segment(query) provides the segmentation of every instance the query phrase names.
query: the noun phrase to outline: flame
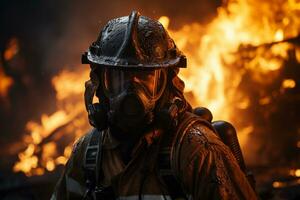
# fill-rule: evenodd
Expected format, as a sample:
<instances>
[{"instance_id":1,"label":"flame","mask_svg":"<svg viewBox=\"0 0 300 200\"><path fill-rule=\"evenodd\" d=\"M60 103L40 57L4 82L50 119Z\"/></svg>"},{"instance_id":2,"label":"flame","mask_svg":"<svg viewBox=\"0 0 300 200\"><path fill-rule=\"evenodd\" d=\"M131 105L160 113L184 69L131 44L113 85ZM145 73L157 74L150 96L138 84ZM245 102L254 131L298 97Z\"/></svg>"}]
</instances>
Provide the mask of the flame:
<instances>
[{"instance_id":1,"label":"flame","mask_svg":"<svg viewBox=\"0 0 300 200\"><path fill-rule=\"evenodd\" d=\"M300 177L300 169L296 169L298 170L295 170L295 175L296 177Z\"/></svg>"},{"instance_id":2,"label":"flame","mask_svg":"<svg viewBox=\"0 0 300 200\"><path fill-rule=\"evenodd\" d=\"M292 169L291 168L290 173L291 176L300 177L300 169Z\"/></svg>"},{"instance_id":3,"label":"flame","mask_svg":"<svg viewBox=\"0 0 300 200\"><path fill-rule=\"evenodd\" d=\"M3 98L7 96L9 88L13 85L14 82L13 79L6 75L1 65L0 66L0 97L2 97Z\"/></svg>"},{"instance_id":4,"label":"flame","mask_svg":"<svg viewBox=\"0 0 300 200\"><path fill-rule=\"evenodd\" d=\"M293 88L297 85L296 84L295 80L291 79L285 79L282 83L282 88Z\"/></svg>"},{"instance_id":5,"label":"flame","mask_svg":"<svg viewBox=\"0 0 300 200\"><path fill-rule=\"evenodd\" d=\"M5 74L5 72L2 65L3 64L0 60L0 98L3 97L1 98L7 97L8 92L11 86L13 85L14 81L12 78ZM7 61L11 60L17 54L19 50L19 44L17 39L15 38L11 38L8 43L3 55L4 60Z\"/></svg>"},{"instance_id":6,"label":"flame","mask_svg":"<svg viewBox=\"0 0 300 200\"><path fill-rule=\"evenodd\" d=\"M264 97L260 99L259 102L260 105L266 105L270 103L271 102L271 98L269 97Z\"/></svg>"},{"instance_id":7,"label":"flame","mask_svg":"<svg viewBox=\"0 0 300 200\"><path fill-rule=\"evenodd\" d=\"M278 188L283 187L284 183L278 181L274 181L276 182L272 182L274 183L272 184L274 188Z\"/></svg>"},{"instance_id":8,"label":"flame","mask_svg":"<svg viewBox=\"0 0 300 200\"><path fill-rule=\"evenodd\" d=\"M250 104L250 99L246 92L239 89L242 77L246 71L250 72L252 79L261 84L266 85L271 84L279 75L284 62L289 58L288 51L295 50L299 58L299 50L292 44L285 42L276 43L287 38L296 37L299 33L300 22L298 19L299 3L293 0L276 2L274 1L263 2L255 0L239 0L235 1L229 1L227 5L219 8L217 17L204 28L200 24L196 23L184 25L182 29L178 30L168 30L170 34L174 39L177 45L188 56L188 69L180 72L181 78L185 81L188 100L195 106L205 106L211 110L215 118L235 122L237 119L233 108L240 109L247 109ZM238 128L239 137L243 147L247 142L248 135L249 130L253 131L253 126L250 122ZM291 80L287 80L283 81L283 88L291 88L295 87L295 81ZM262 96L259 102L262 106L270 103L270 97L266 96ZM239 68L229 67L237 63L241 63L242 60L248 60ZM158 20L163 24L169 24L169 20L164 16ZM242 52L245 47L253 48L252 51ZM281 13L282 19L278 19L277 13ZM274 43L271 47L265 44Z\"/></svg>"},{"instance_id":9,"label":"flame","mask_svg":"<svg viewBox=\"0 0 300 200\"><path fill-rule=\"evenodd\" d=\"M19 154L19 156L20 162L16 163L14 166L13 170L16 171L21 171L21 169L24 173L28 173L30 172L32 168L36 168L37 167L38 159L36 156L33 156L35 148L34 144L29 144L29 145L25 151Z\"/></svg>"},{"instance_id":10,"label":"flame","mask_svg":"<svg viewBox=\"0 0 300 200\"><path fill-rule=\"evenodd\" d=\"M18 53L19 49L19 43L17 39L18 38L12 38L12 40L11 38L9 42L8 42L6 50L4 51L4 55L3 55L5 60L8 61L10 60Z\"/></svg>"},{"instance_id":11,"label":"flame","mask_svg":"<svg viewBox=\"0 0 300 200\"><path fill-rule=\"evenodd\" d=\"M45 173L45 171L53 171L57 165L65 164L71 153L72 147L72 143L66 144L64 149L60 151L59 150L57 142L69 132L72 136L74 141L87 131L89 127L86 121L84 111L83 93L84 89L84 81L88 79L88 69L79 68L81 69L75 72L63 71L51 80L56 91L57 103L58 110L50 115L42 114L40 122L29 121L26 127L29 132L30 133L25 135L24 140L28 145L27 149L19 154L19 160L15 165L13 169L15 172L22 171L28 176L35 175L41 175Z\"/></svg>"},{"instance_id":12,"label":"flame","mask_svg":"<svg viewBox=\"0 0 300 200\"><path fill-rule=\"evenodd\" d=\"M53 85L55 86L56 92L56 96L58 100L63 100L69 97L71 95L69 94L75 95L79 95L83 94L83 87L82 82L77 80L79 77L67 71L63 71L60 75L53 78L52 81ZM87 72L85 72L85 77L87 76Z\"/></svg>"},{"instance_id":13,"label":"flame","mask_svg":"<svg viewBox=\"0 0 300 200\"><path fill-rule=\"evenodd\" d=\"M168 29L170 21L170 19L166 16L162 16L159 18L159 22L167 29Z\"/></svg>"},{"instance_id":14,"label":"flame","mask_svg":"<svg viewBox=\"0 0 300 200\"><path fill-rule=\"evenodd\" d=\"M234 0L230 0L222 7L218 8L217 17L206 26L197 23L185 24L180 30L173 30L169 28L170 19L164 15L158 20L165 26L177 45L188 57L188 70L181 70L179 75L185 82L186 86L185 90L186 96L193 106L204 106L210 109L214 114L215 119L227 120L233 122L237 121L240 116L235 113L236 110L244 110L249 108L252 102L250 96L240 88L243 75L247 72L255 82L264 85L272 84L274 79L278 77L285 61L289 58L289 50L295 50L298 61L300 61L300 49L283 40L297 36L299 32L300 21L298 15L300 4L296 0L280 1ZM40 122L28 122L27 127L29 133L23 138L27 146L19 155L19 160L14 167L14 171L22 171L27 175L39 175L49 171L53 171L57 165L64 164L71 153L71 143L59 143L61 142L74 140L84 134L89 127L86 117L83 100L84 81L88 79L88 69L79 68L78 72L63 71L52 80L57 96L57 111L50 115L43 114ZM247 140L256 129L250 120L247 124L238 126L239 137L242 147L247 145ZM264 94L259 97L259 105L265 105L271 103L271 97ZM296 83L292 80L283 80L282 88L294 88ZM274 182L273 187L282 187L282 182ZM73 136L71 140L66 140L66 135Z\"/></svg>"},{"instance_id":15,"label":"flame","mask_svg":"<svg viewBox=\"0 0 300 200\"><path fill-rule=\"evenodd\" d=\"M182 70L181 75L186 84L186 92L193 92L193 98L192 102L194 106L204 105L211 109L217 118L228 120L232 114L227 105L232 102L239 92L237 89L245 69L253 71L253 75L257 81L265 81L264 76L271 72L280 70L284 61L289 58L287 52L294 47L287 43L281 43L274 45L269 49L265 47L258 48L255 52L254 58L249 62L244 64L244 69L234 72L228 69L228 64L232 63L237 60L232 54L239 51L239 48L243 45L257 45L279 41L281 41L287 37L297 36L298 32L297 27L300 21L296 19L296 13L290 13L298 8L298 4L294 1L290 1L283 3L282 11L287 15L282 22L275 22L276 17L273 8L280 9L271 2L260 2L252 0L240 0L236 1L229 1L228 6L219 8L217 17L205 29L201 25L196 23L184 26L181 30L177 31L169 30L170 35L173 37L180 49L187 54L189 65L188 70ZM248 106L248 99L244 96L239 104L242 109ZM169 24L169 20L164 16L158 20L163 24ZM297 24L291 27L292 22ZM258 17L259 13L262 16Z\"/></svg>"}]
</instances>

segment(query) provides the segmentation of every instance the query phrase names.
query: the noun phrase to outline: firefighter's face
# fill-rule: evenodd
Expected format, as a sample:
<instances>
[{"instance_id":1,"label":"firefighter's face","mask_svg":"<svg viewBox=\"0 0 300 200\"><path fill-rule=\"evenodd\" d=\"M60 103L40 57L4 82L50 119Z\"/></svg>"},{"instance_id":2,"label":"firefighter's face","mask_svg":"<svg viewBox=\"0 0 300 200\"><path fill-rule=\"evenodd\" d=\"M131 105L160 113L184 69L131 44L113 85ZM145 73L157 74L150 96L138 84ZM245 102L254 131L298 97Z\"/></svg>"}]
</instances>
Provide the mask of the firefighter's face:
<instances>
[{"instance_id":1,"label":"firefighter's face","mask_svg":"<svg viewBox=\"0 0 300 200\"><path fill-rule=\"evenodd\" d=\"M148 69L144 70L130 69L110 68L106 67L102 72L102 83L105 95L106 95L110 102L110 115L111 123L120 127L125 130L134 129L138 126L142 126L151 122L147 118L149 114L154 110L156 101L160 98L166 86L167 79L165 70L161 69Z\"/></svg>"}]
</instances>

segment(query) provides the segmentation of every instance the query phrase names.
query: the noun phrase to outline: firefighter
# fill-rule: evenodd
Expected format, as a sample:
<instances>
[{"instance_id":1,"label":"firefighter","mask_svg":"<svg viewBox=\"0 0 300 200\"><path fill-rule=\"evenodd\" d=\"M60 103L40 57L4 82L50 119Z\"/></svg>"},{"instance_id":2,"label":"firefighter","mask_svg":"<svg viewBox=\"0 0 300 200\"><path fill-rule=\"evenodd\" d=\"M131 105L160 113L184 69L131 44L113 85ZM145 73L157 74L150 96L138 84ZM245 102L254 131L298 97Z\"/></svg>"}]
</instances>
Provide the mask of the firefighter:
<instances>
[{"instance_id":1,"label":"firefighter","mask_svg":"<svg viewBox=\"0 0 300 200\"><path fill-rule=\"evenodd\" d=\"M141 15L134 10L129 16L122 17L111 20L103 29L98 38L89 48L82 58L82 62L91 66L90 80L86 82L85 100L90 122L95 128L78 140L74 145L72 154L67 163L63 174L58 182L52 197L53 200L70 199L95 199L105 200L118 199L127 200L192 199L196 200L243 199L255 200L256 196L245 175L228 146L224 144L209 121L194 114L190 105L183 96L184 83L177 75L180 68L186 68L186 57L178 49L175 44L161 24L157 21ZM92 104L94 94L98 97L99 103Z\"/></svg>"}]
</instances>

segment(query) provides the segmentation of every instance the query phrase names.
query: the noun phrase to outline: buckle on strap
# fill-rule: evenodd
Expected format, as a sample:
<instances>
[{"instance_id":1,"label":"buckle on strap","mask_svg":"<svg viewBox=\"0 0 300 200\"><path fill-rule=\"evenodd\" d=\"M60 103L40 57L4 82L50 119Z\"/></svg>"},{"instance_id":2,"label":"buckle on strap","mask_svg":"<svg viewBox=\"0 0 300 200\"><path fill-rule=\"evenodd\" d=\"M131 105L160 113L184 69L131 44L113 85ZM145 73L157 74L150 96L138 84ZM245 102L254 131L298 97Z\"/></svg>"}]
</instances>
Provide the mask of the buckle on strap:
<instances>
[{"instance_id":1,"label":"buckle on strap","mask_svg":"<svg viewBox=\"0 0 300 200\"><path fill-rule=\"evenodd\" d=\"M88 146L86 151L85 158L84 167L89 170L94 170L96 167L98 154L99 152L99 145L94 145L92 146Z\"/></svg>"},{"instance_id":2,"label":"buckle on strap","mask_svg":"<svg viewBox=\"0 0 300 200\"><path fill-rule=\"evenodd\" d=\"M88 144L86 148L84 159L83 166L85 172L86 184L89 189L90 190L94 191L99 184L100 180L102 177L103 173L101 173L102 171L101 166L102 168L102 146L104 135L104 131L98 131L97 129L93 129L91 133L91 136Z\"/></svg>"}]
</instances>

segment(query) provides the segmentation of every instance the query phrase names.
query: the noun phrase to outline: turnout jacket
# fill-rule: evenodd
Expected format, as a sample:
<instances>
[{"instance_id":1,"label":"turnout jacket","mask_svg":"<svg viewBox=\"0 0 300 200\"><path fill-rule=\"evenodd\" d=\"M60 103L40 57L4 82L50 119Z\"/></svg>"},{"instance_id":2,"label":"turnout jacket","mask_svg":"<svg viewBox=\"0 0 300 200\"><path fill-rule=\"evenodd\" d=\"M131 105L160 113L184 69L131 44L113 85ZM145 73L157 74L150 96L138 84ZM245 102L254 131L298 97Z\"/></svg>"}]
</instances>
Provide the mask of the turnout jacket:
<instances>
[{"instance_id":1,"label":"turnout jacket","mask_svg":"<svg viewBox=\"0 0 300 200\"><path fill-rule=\"evenodd\" d=\"M172 172L180 184L188 199L199 200L256 200L257 198L255 193L249 184L244 174L241 170L236 160L229 149L209 126L208 124L201 120L195 119L178 129L177 133L171 136L170 163ZM171 200L170 191L160 176L158 167L159 161L157 155L163 144L158 142L161 135L154 131L145 134L133 150L131 160L126 166L122 160L118 148L120 143L113 138L108 128L107 130L103 131L102 160L100 168L103 172L104 176L101 181L101 185L108 186L112 186L113 191L116 199L125 200L136 200L140 199L149 200L161 200L166 199ZM91 133L80 138L74 145L73 151L65 167L63 174L57 184L51 200L82 199L87 190L85 175L83 168L83 162L87 146L91 137Z\"/></svg>"}]
</instances>

